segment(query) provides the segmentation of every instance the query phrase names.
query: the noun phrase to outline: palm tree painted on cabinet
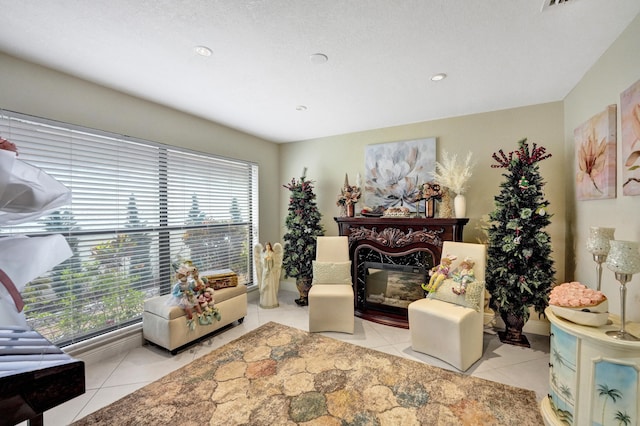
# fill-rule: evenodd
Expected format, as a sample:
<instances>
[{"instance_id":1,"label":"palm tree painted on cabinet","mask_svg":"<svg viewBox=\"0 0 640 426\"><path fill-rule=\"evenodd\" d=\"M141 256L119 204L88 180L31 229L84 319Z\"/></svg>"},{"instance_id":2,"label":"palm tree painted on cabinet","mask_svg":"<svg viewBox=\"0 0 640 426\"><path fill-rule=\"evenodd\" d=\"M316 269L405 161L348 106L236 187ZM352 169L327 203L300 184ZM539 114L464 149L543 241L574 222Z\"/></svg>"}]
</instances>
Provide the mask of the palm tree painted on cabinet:
<instances>
[{"instance_id":1,"label":"palm tree painted on cabinet","mask_svg":"<svg viewBox=\"0 0 640 426\"><path fill-rule=\"evenodd\" d=\"M592 394L592 408L591 417L593 425L615 425L638 424L637 414L640 403L638 397L638 380L640 372L634 364L621 363L602 360L594 363L594 386Z\"/></svg>"},{"instance_id":2,"label":"palm tree painted on cabinet","mask_svg":"<svg viewBox=\"0 0 640 426\"><path fill-rule=\"evenodd\" d=\"M602 420L601 424L605 426L605 414L607 402L610 398L614 404L617 400L622 398L623 394L619 390L614 388L610 388L605 384L599 384L598 387L598 396L604 398L602 413Z\"/></svg>"},{"instance_id":3,"label":"palm tree painted on cabinet","mask_svg":"<svg viewBox=\"0 0 640 426\"><path fill-rule=\"evenodd\" d=\"M576 340L574 336L570 335L557 327L553 327L552 334L551 356L552 360L550 371L551 401L556 415L563 423L573 425L573 419L575 402L573 393L575 388L576 372L575 361L576 345Z\"/></svg>"},{"instance_id":4,"label":"palm tree painted on cabinet","mask_svg":"<svg viewBox=\"0 0 640 426\"><path fill-rule=\"evenodd\" d=\"M572 393L570 387L564 384L561 384L560 389L560 393L565 401L565 406L567 406L571 405L572 408L573 406L572 402L573 398Z\"/></svg>"},{"instance_id":5,"label":"palm tree painted on cabinet","mask_svg":"<svg viewBox=\"0 0 640 426\"><path fill-rule=\"evenodd\" d=\"M627 426L631 425L631 418L626 412L626 410L623 414L620 410L616 412L615 420L618 421L619 426Z\"/></svg>"},{"instance_id":6,"label":"palm tree painted on cabinet","mask_svg":"<svg viewBox=\"0 0 640 426\"><path fill-rule=\"evenodd\" d=\"M557 387L558 385L558 379L556 373L552 371L551 374L551 384Z\"/></svg>"}]
</instances>

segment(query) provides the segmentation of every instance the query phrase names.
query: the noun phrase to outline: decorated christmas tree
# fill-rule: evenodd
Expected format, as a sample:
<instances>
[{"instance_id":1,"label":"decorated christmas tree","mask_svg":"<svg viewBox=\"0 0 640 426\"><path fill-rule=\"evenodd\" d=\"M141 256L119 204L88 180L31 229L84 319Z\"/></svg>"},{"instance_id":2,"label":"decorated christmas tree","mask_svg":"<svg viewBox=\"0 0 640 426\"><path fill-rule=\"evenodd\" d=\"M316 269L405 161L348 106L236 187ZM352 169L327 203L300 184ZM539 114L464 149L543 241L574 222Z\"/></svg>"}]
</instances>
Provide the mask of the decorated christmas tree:
<instances>
[{"instance_id":1,"label":"decorated christmas tree","mask_svg":"<svg viewBox=\"0 0 640 426\"><path fill-rule=\"evenodd\" d=\"M544 228L550 224L550 216L547 209L549 204L543 192L544 180L540 177L538 162L550 157L545 151L545 147L538 147L534 143L531 150L526 138L518 142L519 149L506 155L502 150L492 155L498 164L491 165L495 168L506 168L500 194L495 197L495 210L490 213L489 241L486 280L487 289L491 294L491 305L499 312L507 327L506 331L498 334L503 342L524 346L530 346L522 332L522 328L529 318L529 308L533 307L541 315L548 304L548 295L553 282L555 273L551 256L550 238Z\"/></svg>"},{"instance_id":2,"label":"decorated christmas tree","mask_svg":"<svg viewBox=\"0 0 640 426\"><path fill-rule=\"evenodd\" d=\"M295 300L298 305L303 306L307 305L307 295L312 282L313 272L312 267L316 252L316 238L323 235L324 231L320 223L321 215L317 207L312 182L306 179L306 167L299 180L292 179L290 183L282 186L290 190L288 213L285 222L287 230L284 236L284 252L283 267L287 277L296 278L296 285L301 296Z\"/></svg>"}]
</instances>

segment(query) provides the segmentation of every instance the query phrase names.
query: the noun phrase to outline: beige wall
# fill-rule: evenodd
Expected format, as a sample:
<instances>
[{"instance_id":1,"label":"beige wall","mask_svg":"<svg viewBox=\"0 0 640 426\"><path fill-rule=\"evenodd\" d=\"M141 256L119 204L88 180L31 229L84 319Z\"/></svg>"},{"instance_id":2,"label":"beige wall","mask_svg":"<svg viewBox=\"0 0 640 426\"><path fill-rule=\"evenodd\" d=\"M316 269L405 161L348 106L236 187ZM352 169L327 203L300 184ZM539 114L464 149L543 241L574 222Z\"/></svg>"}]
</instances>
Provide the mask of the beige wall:
<instances>
[{"instance_id":1,"label":"beige wall","mask_svg":"<svg viewBox=\"0 0 640 426\"><path fill-rule=\"evenodd\" d=\"M149 102L39 66L0 53L0 108L102 130L218 155L255 162L259 165L260 221L260 239L274 241L279 238L280 213L277 204L272 201L281 184L274 170L278 169L279 157L278 145L184 113Z\"/></svg>"},{"instance_id":2,"label":"beige wall","mask_svg":"<svg viewBox=\"0 0 640 426\"><path fill-rule=\"evenodd\" d=\"M478 228L483 217L493 209L494 197L499 193L503 170L491 168L491 164L495 164L492 154L500 149L509 152L517 149L517 141L526 137L529 141L545 147L552 157L539 163L541 174L547 183L545 192L550 202L550 211L554 216L548 230L552 239L552 246L558 279L563 279L565 272L564 260L565 232L565 188L564 183L566 166L563 133L563 111L561 102L551 103L467 116L446 119L287 144L281 146L281 165L280 180L284 182L300 175L304 166L308 167L307 176L315 182L318 205L323 217L322 221L327 235L337 235L337 226L333 218L339 214L335 202L347 172L352 184L358 171L364 176L364 163L365 147L370 144L435 137L437 141L437 159L444 150L464 158L469 150L477 162L467 194L467 216L471 219L464 231L464 241L475 242L485 237ZM286 190L280 196L281 217L287 214L288 194Z\"/></svg>"},{"instance_id":3,"label":"beige wall","mask_svg":"<svg viewBox=\"0 0 640 426\"><path fill-rule=\"evenodd\" d=\"M483 237L478 227L482 218L493 209L493 198L499 191L502 169L492 169L491 154L500 149L515 150L518 140L524 137L545 147L554 156L540 163L541 173L547 183L545 189L553 216L549 229L558 281L575 279L591 285L595 280L595 265L584 248L589 226L615 226L618 239L640 240L639 197L623 197L620 185L621 173L618 165L618 198L609 200L576 202L573 191L574 167L573 129L609 104L619 104L619 94L640 77L640 15L584 77L564 101L362 132L288 144L278 145L180 112L7 56L0 53L0 108L72 123L210 153L258 162L260 166L260 240L282 241L289 192L281 186L301 174L303 167L308 167L308 177L316 182L316 192L327 235L334 235L338 232L333 217L339 214L334 202L347 172L353 180L357 172L364 174L364 149L369 144L436 137L438 157L443 150L463 156L471 150L477 163L467 197L467 213L471 220L464 233L465 241L474 242ZM627 309L628 320L640 321L640 278L636 276L628 286ZM610 299L610 311L619 313L618 285L611 273L605 269L603 289Z\"/></svg>"},{"instance_id":4,"label":"beige wall","mask_svg":"<svg viewBox=\"0 0 640 426\"><path fill-rule=\"evenodd\" d=\"M565 177L568 194L567 206L568 218L567 264L573 271L575 267L575 280L595 286L597 278L591 254L586 251L585 244L591 226L615 227L615 239L640 241L640 196L622 196L622 171L620 116L620 93L640 79L640 14L583 78L570 94L564 99L564 126L565 154L569 160L575 156L574 129L594 115L602 111L609 105L617 104L617 198L602 200L576 201L574 193L575 165L573 161L568 162ZM636 274L627 285L627 320L640 321L640 274ZM620 313L619 286L613 273L604 266L602 289L609 299L610 312Z\"/></svg>"}]
</instances>

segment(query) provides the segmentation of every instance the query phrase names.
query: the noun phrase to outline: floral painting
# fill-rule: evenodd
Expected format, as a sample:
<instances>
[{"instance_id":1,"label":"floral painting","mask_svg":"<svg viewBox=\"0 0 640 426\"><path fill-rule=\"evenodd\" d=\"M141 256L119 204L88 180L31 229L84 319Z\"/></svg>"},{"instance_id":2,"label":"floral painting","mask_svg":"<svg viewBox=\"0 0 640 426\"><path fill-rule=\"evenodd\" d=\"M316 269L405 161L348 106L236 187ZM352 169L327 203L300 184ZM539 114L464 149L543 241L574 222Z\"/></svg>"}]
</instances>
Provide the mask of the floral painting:
<instances>
[{"instance_id":1,"label":"floral painting","mask_svg":"<svg viewBox=\"0 0 640 426\"><path fill-rule=\"evenodd\" d=\"M380 206L386 208L403 205L416 212L420 203L415 202L420 185L433 179L436 159L436 138L431 138L424 139L371 145L366 147L365 156L365 205L374 208Z\"/></svg>"},{"instance_id":2,"label":"floral painting","mask_svg":"<svg viewBox=\"0 0 640 426\"><path fill-rule=\"evenodd\" d=\"M576 192L578 200L589 200L615 198L616 194L616 133L617 129L616 118L616 105L610 105L605 110L591 118L574 130L574 134L576 154Z\"/></svg>"},{"instance_id":3,"label":"floral painting","mask_svg":"<svg viewBox=\"0 0 640 426\"><path fill-rule=\"evenodd\" d=\"M640 195L640 80L639 80L621 94L621 141L622 145L621 149L623 165L622 168L622 183L623 195Z\"/></svg>"}]
</instances>

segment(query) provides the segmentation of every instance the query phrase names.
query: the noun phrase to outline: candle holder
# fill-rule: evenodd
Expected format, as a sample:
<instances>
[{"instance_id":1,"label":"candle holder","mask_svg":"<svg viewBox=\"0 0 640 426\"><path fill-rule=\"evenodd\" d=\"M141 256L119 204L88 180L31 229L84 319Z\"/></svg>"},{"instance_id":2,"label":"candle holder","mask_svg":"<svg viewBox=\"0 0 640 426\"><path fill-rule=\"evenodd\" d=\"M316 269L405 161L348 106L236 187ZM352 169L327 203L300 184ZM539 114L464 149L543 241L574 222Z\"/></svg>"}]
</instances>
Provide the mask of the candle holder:
<instances>
[{"instance_id":1,"label":"candle holder","mask_svg":"<svg viewBox=\"0 0 640 426\"><path fill-rule=\"evenodd\" d=\"M610 243L611 249L606 262L608 268L614 272L616 278L620 283L621 322L621 328L617 331L612 330L605 333L618 340L636 341L640 340L635 336L625 331L626 285L627 282L631 281L633 274L640 272L640 255L638 242L611 240Z\"/></svg>"},{"instance_id":2,"label":"candle holder","mask_svg":"<svg viewBox=\"0 0 640 426\"><path fill-rule=\"evenodd\" d=\"M601 291L602 267L602 263L606 262L610 247L610 242L614 237L615 228L591 227L589 239L587 241L587 250L593 255L593 259L596 263L597 278L597 290Z\"/></svg>"}]
</instances>

